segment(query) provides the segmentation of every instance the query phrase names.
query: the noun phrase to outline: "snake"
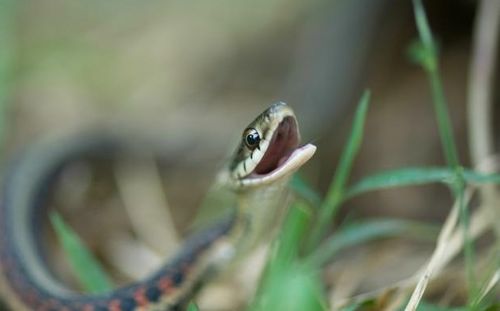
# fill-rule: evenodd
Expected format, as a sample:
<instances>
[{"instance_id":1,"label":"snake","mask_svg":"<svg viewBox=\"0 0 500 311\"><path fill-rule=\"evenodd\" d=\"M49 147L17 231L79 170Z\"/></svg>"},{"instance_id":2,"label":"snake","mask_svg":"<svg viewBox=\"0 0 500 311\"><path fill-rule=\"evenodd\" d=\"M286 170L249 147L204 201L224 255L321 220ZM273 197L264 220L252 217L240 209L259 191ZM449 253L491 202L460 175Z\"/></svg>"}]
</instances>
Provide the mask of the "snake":
<instances>
[{"instance_id":1,"label":"snake","mask_svg":"<svg viewBox=\"0 0 500 311\"><path fill-rule=\"evenodd\" d=\"M117 157L138 148L130 139L104 134L75 137L37 144L22 151L5 169L0 207L0 292L4 301L13 310L72 310L95 311L162 310L182 310L205 283L239 258L243 258L261 242L269 241L271 233L282 218L287 204L285 196L288 191L287 183L292 175L312 157L316 150L313 144L300 145L300 134L297 119L291 107L282 102L272 104L244 129L236 150L216 176L214 183L236 193L237 201L233 215L187 237L177 252L150 276L103 293L84 293L70 288L57 278L47 263L47 258L42 239L43 216L46 212L50 190L64 169L69 163L85 156L108 157Z\"/></svg>"}]
</instances>

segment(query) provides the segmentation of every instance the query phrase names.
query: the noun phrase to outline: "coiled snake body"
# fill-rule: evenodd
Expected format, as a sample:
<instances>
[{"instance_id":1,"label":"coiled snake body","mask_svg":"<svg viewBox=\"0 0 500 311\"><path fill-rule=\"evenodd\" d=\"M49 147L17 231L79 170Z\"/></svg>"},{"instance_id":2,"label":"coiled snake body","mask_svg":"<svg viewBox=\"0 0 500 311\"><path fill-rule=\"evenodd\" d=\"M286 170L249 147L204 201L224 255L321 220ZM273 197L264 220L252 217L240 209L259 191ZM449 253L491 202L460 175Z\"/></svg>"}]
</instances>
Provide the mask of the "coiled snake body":
<instances>
[{"instance_id":1,"label":"coiled snake body","mask_svg":"<svg viewBox=\"0 0 500 311\"><path fill-rule=\"evenodd\" d=\"M285 103L276 103L261 114L244 130L242 139L233 157L217 178L218 183L235 191L238 196L238 205L234 217L188 238L176 256L148 278L102 294L83 294L69 289L52 275L45 262L39 236L43 211L50 186L66 164L79 157L87 155L101 155L105 156L127 152L129 142L104 135L85 139L70 140L54 145L38 147L25 153L16 159L5 175L0 208L0 288L3 298L13 310L105 310L114 311L137 310L175 310L183 305L200 283L206 280L211 271L216 271L238 256L243 256L263 238L269 239L269 233L282 213L285 204L281 199L290 175L311 158L315 151L315 146L308 144L299 148L299 134L297 122L293 112Z\"/></svg>"}]
</instances>

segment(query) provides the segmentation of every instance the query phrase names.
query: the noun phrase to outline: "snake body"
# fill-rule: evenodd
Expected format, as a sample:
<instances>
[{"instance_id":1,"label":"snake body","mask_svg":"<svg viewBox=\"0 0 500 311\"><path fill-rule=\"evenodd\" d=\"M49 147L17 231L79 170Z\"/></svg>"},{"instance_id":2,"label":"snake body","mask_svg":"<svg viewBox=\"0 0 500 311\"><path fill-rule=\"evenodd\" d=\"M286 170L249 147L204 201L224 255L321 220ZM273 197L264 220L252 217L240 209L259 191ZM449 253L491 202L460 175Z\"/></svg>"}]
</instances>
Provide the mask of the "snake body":
<instances>
[{"instance_id":1,"label":"snake body","mask_svg":"<svg viewBox=\"0 0 500 311\"><path fill-rule=\"evenodd\" d=\"M175 310L182 308L198 287L211 275L239 256L243 256L268 234L283 212L283 196L288 178L314 154L315 147L311 145L299 146L299 135L297 122L292 110L285 104L277 102L257 117L245 130L234 155L218 176L217 180L219 184L236 192L238 196L238 205L234 216L194 235L187 239L178 253L150 277L103 294L83 294L69 289L52 274L46 263L40 236L41 232L41 222L50 188L68 163L88 155L114 158L133 149L129 140L107 135L95 135L77 139L73 138L53 144L43 144L27 150L14 160L5 175L0 207L0 290L2 297L13 310L103 310L114 311L137 310Z\"/></svg>"}]
</instances>

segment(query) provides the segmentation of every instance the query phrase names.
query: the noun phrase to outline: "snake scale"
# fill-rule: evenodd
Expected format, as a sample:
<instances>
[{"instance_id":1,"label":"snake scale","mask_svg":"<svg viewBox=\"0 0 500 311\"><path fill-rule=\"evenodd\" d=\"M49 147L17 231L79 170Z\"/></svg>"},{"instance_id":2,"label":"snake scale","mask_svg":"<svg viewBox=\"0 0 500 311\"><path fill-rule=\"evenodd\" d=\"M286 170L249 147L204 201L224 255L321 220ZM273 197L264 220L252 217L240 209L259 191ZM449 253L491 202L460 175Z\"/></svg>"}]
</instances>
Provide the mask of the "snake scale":
<instances>
[{"instance_id":1,"label":"snake scale","mask_svg":"<svg viewBox=\"0 0 500 311\"><path fill-rule=\"evenodd\" d=\"M85 294L70 289L56 278L46 263L43 244L40 238L42 230L42 217L46 208L50 188L67 165L76 159L88 155L106 157L116 157L129 151L131 142L108 135L95 135L87 138L69 139L52 144L38 145L20 154L5 171L0 202L0 290L3 298L12 310L75 310L96 311L157 310L180 310L200 285L216 272L245 254L264 239L269 240L269 235L283 213L287 181L291 175L312 157L317 147L310 144L299 146L300 137L296 118L291 108L282 102L273 104L245 128L235 153L217 176L216 182L237 193L238 201L234 216L187 238L179 252L148 278L127 285L102 294Z\"/></svg>"}]
</instances>

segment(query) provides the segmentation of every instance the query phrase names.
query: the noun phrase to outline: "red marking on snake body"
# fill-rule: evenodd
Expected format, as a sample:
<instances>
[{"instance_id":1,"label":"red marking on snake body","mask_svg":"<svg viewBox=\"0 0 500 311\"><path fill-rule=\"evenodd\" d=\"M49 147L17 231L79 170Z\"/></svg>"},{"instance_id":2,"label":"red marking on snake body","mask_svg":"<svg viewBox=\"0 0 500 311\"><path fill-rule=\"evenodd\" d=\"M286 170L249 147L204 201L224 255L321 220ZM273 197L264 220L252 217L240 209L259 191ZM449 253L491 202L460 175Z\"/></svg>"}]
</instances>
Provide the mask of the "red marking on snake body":
<instances>
[{"instance_id":1,"label":"red marking on snake body","mask_svg":"<svg viewBox=\"0 0 500 311\"><path fill-rule=\"evenodd\" d=\"M138 288L134 293L134 298L138 306L146 306L148 303L148 299L145 294L145 288Z\"/></svg>"},{"instance_id":2,"label":"red marking on snake body","mask_svg":"<svg viewBox=\"0 0 500 311\"><path fill-rule=\"evenodd\" d=\"M108 309L111 311L121 311L120 302L121 301L117 299L113 299L115 300L110 301L108 305Z\"/></svg>"},{"instance_id":3,"label":"red marking on snake body","mask_svg":"<svg viewBox=\"0 0 500 311\"><path fill-rule=\"evenodd\" d=\"M95 309L93 305L91 304L85 304L82 308L83 311L94 311Z\"/></svg>"},{"instance_id":4,"label":"red marking on snake body","mask_svg":"<svg viewBox=\"0 0 500 311\"><path fill-rule=\"evenodd\" d=\"M48 311L49 309L49 307L45 304L39 307L38 308L37 310L40 311Z\"/></svg>"},{"instance_id":5,"label":"red marking on snake body","mask_svg":"<svg viewBox=\"0 0 500 311\"><path fill-rule=\"evenodd\" d=\"M61 306L58 301L53 299L49 299L49 300L44 301L42 305L40 305L36 310L42 311L51 310L55 310L53 309L60 310L61 308Z\"/></svg>"},{"instance_id":6,"label":"red marking on snake body","mask_svg":"<svg viewBox=\"0 0 500 311\"><path fill-rule=\"evenodd\" d=\"M181 269L183 273L185 276L188 275L191 270L192 266L193 265L184 262L181 267Z\"/></svg>"},{"instance_id":7,"label":"red marking on snake body","mask_svg":"<svg viewBox=\"0 0 500 311\"><path fill-rule=\"evenodd\" d=\"M36 305L38 297L36 292L31 289L28 289L23 295L23 300L24 300L30 305Z\"/></svg>"},{"instance_id":8,"label":"red marking on snake body","mask_svg":"<svg viewBox=\"0 0 500 311\"><path fill-rule=\"evenodd\" d=\"M168 294L172 292L174 290L172 281L169 277L165 276L166 277L161 278L158 283L158 286L160 289L164 294Z\"/></svg>"}]
</instances>

